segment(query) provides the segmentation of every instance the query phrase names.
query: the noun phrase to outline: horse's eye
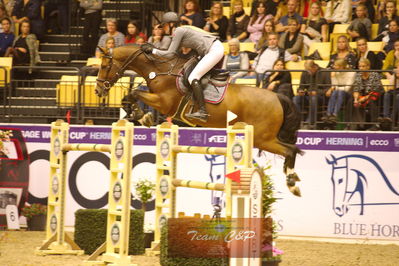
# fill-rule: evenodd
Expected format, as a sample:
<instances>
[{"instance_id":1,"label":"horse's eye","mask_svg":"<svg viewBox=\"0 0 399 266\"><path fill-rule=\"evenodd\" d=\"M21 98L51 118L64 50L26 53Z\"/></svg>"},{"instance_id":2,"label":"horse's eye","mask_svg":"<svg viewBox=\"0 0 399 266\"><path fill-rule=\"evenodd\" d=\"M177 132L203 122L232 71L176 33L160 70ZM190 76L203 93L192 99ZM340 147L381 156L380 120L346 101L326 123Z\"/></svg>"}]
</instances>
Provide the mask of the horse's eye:
<instances>
[{"instance_id":1,"label":"horse's eye","mask_svg":"<svg viewBox=\"0 0 399 266\"><path fill-rule=\"evenodd\" d=\"M341 184L343 182L343 178L339 178L341 179L338 179L338 184Z\"/></svg>"}]
</instances>

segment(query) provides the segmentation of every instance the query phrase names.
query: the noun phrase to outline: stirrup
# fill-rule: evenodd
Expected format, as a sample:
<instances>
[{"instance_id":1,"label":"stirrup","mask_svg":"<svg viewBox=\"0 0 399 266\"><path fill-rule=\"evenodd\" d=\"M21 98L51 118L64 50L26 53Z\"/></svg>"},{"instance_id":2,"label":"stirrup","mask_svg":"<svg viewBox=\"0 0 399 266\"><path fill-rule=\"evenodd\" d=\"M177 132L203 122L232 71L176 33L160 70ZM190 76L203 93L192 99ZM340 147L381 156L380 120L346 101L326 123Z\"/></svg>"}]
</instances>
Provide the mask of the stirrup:
<instances>
[{"instance_id":1,"label":"stirrup","mask_svg":"<svg viewBox=\"0 0 399 266\"><path fill-rule=\"evenodd\" d=\"M186 113L186 117L193 119L195 119L199 120L203 122L207 122L209 114L202 112L198 111L193 113L187 114Z\"/></svg>"}]
</instances>

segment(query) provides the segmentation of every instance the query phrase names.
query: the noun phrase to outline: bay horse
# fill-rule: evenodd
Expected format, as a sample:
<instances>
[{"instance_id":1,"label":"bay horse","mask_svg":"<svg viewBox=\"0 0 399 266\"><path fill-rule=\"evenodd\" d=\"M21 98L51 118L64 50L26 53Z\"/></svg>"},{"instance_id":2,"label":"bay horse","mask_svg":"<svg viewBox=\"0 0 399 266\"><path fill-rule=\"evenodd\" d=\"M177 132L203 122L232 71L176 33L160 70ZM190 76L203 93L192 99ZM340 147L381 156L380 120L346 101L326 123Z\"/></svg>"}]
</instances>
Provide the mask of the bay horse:
<instances>
[{"instance_id":1,"label":"bay horse","mask_svg":"<svg viewBox=\"0 0 399 266\"><path fill-rule=\"evenodd\" d=\"M229 84L223 100L218 104L205 104L209 115L208 122L186 119L190 123L204 127L225 128L227 120L227 111L231 111L237 115L236 121L244 122L254 126L254 146L261 150L267 151L285 157L284 172L287 178L287 186L294 195L300 196L300 190L294 183L300 180L294 170L296 154L302 151L295 145L300 124L299 114L291 100L287 97L264 89L234 84ZM129 96L132 103L139 100L168 116L173 117L179 106L183 96L177 89L176 80L187 60L178 56L168 59L144 53L138 45L120 47L106 51L102 49L102 59L96 86L96 94L101 97L107 95L109 90L123 74L125 70L132 70L145 79L150 91L133 89Z\"/></svg>"}]
</instances>

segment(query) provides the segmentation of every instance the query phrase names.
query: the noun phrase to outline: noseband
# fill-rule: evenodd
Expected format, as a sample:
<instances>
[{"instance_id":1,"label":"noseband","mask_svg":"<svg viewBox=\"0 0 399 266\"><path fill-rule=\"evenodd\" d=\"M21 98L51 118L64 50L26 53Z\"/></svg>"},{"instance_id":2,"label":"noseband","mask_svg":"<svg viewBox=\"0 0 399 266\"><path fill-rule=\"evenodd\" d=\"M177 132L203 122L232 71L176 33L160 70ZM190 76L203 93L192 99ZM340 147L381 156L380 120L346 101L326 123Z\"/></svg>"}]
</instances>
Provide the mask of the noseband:
<instances>
[{"instance_id":1,"label":"noseband","mask_svg":"<svg viewBox=\"0 0 399 266\"><path fill-rule=\"evenodd\" d=\"M127 68L130 64L132 62L141 54L144 52L140 49L137 50L126 59L123 64L118 70L112 78L109 78L109 74L113 65L115 65L113 61L113 50L111 49L109 53L103 56L104 58L111 59L106 67L106 74L105 79L101 79L97 78L96 81L97 81L97 85L102 88L104 92L108 92L111 88L123 75L123 74ZM101 86L98 82L102 82Z\"/></svg>"}]
</instances>

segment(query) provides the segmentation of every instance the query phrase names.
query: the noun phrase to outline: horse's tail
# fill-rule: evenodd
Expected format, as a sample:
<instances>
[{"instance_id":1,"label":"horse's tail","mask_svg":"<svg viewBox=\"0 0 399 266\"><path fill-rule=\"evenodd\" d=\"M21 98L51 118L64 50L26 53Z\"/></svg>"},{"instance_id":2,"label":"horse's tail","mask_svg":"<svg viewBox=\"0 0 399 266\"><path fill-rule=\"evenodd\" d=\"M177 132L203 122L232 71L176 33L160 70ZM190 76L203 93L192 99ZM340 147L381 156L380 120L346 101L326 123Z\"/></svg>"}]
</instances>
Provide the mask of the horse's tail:
<instances>
[{"instance_id":1,"label":"horse's tail","mask_svg":"<svg viewBox=\"0 0 399 266\"><path fill-rule=\"evenodd\" d=\"M297 140L297 131L300 127L300 116L299 112L293 102L286 96L278 93L277 95L280 102L283 108L284 116L283 123L278 134L278 139L282 142L286 144L290 144L294 145L295 153L303 153L300 149L295 146Z\"/></svg>"}]
</instances>

